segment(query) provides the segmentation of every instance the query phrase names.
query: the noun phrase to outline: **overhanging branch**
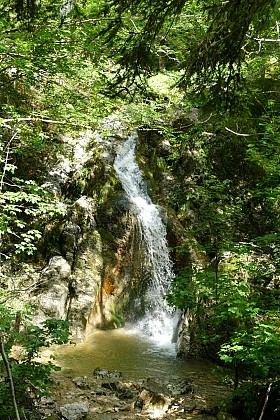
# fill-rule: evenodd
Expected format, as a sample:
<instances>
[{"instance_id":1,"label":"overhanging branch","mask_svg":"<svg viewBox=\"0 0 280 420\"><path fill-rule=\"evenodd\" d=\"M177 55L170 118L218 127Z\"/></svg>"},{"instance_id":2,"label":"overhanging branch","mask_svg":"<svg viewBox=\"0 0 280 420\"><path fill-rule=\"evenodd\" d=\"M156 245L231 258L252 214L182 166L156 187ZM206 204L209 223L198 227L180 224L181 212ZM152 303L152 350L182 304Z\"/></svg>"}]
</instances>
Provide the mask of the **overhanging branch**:
<instances>
[{"instance_id":1,"label":"overhanging branch","mask_svg":"<svg viewBox=\"0 0 280 420\"><path fill-rule=\"evenodd\" d=\"M0 117L0 126L10 122L21 122L25 121L42 122L53 124L65 125L69 125L73 126L86 128L91 129L91 127L83 124L68 122L70 121L60 121L54 120L38 117L25 117L21 118L11 118L1 119Z\"/></svg>"},{"instance_id":2,"label":"overhanging branch","mask_svg":"<svg viewBox=\"0 0 280 420\"><path fill-rule=\"evenodd\" d=\"M253 133L249 134L245 133L239 133L230 129L231 128L225 127L225 130L238 136L246 137L260 135L266 134L264 133Z\"/></svg>"}]
</instances>

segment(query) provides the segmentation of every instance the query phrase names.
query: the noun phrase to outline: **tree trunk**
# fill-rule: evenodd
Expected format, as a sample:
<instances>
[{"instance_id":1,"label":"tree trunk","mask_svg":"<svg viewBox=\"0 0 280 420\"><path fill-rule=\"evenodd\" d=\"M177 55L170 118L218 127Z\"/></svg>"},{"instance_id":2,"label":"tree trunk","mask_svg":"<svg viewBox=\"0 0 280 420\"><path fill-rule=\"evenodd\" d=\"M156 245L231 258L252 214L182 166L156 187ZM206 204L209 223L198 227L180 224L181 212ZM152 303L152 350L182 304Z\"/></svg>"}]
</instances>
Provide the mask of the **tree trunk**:
<instances>
[{"instance_id":1,"label":"tree trunk","mask_svg":"<svg viewBox=\"0 0 280 420\"><path fill-rule=\"evenodd\" d=\"M3 340L2 330L0 328L0 353L3 359L5 367L7 372L10 385L10 389L12 398L12 401L16 417L16 420L20 420L16 399L14 386L12 374L9 362L6 354L4 345Z\"/></svg>"}]
</instances>

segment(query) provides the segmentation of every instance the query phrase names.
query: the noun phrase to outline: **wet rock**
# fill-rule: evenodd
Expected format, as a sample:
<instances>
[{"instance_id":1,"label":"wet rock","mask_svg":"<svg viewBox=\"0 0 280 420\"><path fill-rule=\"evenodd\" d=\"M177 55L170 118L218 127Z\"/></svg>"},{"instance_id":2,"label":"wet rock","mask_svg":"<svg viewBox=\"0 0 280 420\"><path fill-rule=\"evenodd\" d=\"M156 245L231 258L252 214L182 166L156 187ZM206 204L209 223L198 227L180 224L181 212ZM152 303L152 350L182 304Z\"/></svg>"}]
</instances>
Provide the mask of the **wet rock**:
<instances>
[{"instance_id":1,"label":"wet rock","mask_svg":"<svg viewBox=\"0 0 280 420\"><path fill-rule=\"evenodd\" d=\"M169 393L173 396L177 396L187 394L193 392L193 387L189 380L190 379L179 379L171 383L170 382L167 386Z\"/></svg>"},{"instance_id":2,"label":"wet rock","mask_svg":"<svg viewBox=\"0 0 280 420\"><path fill-rule=\"evenodd\" d=\"M117 381L108 381L110 382L106 382L102 383L102 387L115 393L119 399L128 399L133 398L134 394L128 387L121 383Z\"/></svg>"},{"instance_id":3,"label":"wet rock","mask_svg":"<svg viewBox=\"0 0 280 420\"><path fill-rule=\"evenodd\" d=\"M120 378L122 375L122 373L118 371L115 370L111 371L103 368L99 368L99 367L94 370L93 375L96 378L109 378L107 379L114 378Z\"/></svg>"},{"instance_id":4,"label":"wet rock","mask_svg":"<svg viewBox=\"0 0 280 420\"><path fill-rule=\"evenodd\" d=\"M78 388L83 390L88 389L90 388L90 384L89 384L86 376L84 377L79 377L73 378L73 382Z\"/></svg>"},{"instance_id":5,"label":"wet rock","mask_svg":"<svg viewBox=\"0 0 280 420\"><path fill-rule=\"evenodd\" d=\"M107 389L111 391L116 391L118 390L118 386L119 386L118 382L114 381L113 382L109 381L110 382L106 382L102 383L102 387Z\"/></svg>"},{"instance_id":6,"label":"wet rock","mask_svg":"<svg viewBox=\"0 0 280 420\"><path fill-rule=\"evenodd\" d=\"M66 404L60 408L61 413L64 419L71 420L81 420L85 419L88 413L89 409L87 405L83 403L73 403L69 404Z\"/></svg>"},{"instance_id":7,"label":"wet rock","mask_svg":"<svg viewBox=\"0 0 280 420\"><path fill-rule=\"evenodd\" d=\"M156 409L162 411L162 412L166 412L171 404L171 399L161 394L157 393L144 389L143 389L139 395L137 400L135 404L136 407L141 407L142 410L152 410Z\"/></svg>"},{"instance_id":8,"label":"wet rock","mask_svg":"<svg viewBox=\"0 0 280 420\"><path fill-rule=\"evenodd\" d=\"M149 377L144 383L144 387L150 391L174 397L186 394L193 392L193 387L189 379L172 378L165 380L158 378Z\"/></svg>"},{"instance_id":9,"label":"wet rock","mask_svg":"<svg viewBox=\"0 0 280 420\"><path fill-rule=\"evenodd\" d=\"M117 391L118 398L122 400L129 399L133 398L134 397L134 393L126 387L124 386L120 386Z\"/></svg>"},{"instance_id":10,"label":"wet rock","mask_svg":"<svg viewBox=\"0 0 280 420\"><path fill-rule=\"evenodd\" d=\"M81 229L79 225L78 224L71 221L68 221L64 228L62 235L62 237L63 247L62 245L63 252L66 257L67 261L69 261L72 265L73 263L74 255L77 247L78 245L78 240L81 235Z\"/></svg>"}]
</instances>

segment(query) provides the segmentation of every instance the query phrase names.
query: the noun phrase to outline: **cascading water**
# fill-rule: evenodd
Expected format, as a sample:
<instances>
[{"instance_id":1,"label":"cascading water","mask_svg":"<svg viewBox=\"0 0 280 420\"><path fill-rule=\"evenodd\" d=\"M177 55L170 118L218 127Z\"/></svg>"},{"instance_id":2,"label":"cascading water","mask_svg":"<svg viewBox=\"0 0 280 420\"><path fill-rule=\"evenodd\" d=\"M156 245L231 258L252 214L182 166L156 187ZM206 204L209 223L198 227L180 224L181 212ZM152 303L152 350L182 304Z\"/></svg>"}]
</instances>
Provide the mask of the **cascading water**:
<instances>
[{"instance_id":1,"label":"cascading water","mask_svg":"<svg viewBox=\"0 0 280 420\"><path fill-rule=\"evenodd\" d=\"M146 313L143 318L138 323L138 327L147 334L152 337L159 343L170 343L173 337L175 324L177 322L177 318L173 311L164 300L163 296L167 291L171 280L174 276L172 269L172 263L169 256L166 239L166 228L162 221L159 210L152 202L147 192L146 184L142 177L140 169L135 160L135 150L137 139L137 134L132 134L120 147L114 163L114 168L131 204L131 210L137 219L139 224L143 240L146 248L145 263L150 270L151 278L147 290L145 298L146 302Z\"/></svg>"},{"instance_id":2,"label":"cascading water","mask_svg":"<svg viewBox=\"0 0 280 420\"><path fill-rule=\"evenodd\" d=\"M55 353L56 361L65 371L68 379L70 369L76 377L87 376L98 367L121 371L126 379L137 380L152 377L160 379L174 377L185 378L187 372L197 372L196 377L200 377L199 372L209 372L210 368L199 361L189 361L176 357L175 344L172 340L179 315L169 307L162 296L168 289L170 281L174 276L168 252L166 238L166 230L159 210L152 202L147 193L146 185L135 159L135 148L137 140L136 134L129 137L119 148L114 167L130 203L130 211L137 220L137 228L134 232L141 233L143 244L138 251L142 253L142 248L146 250L143 256L142 261L145 266L143 278L146 285L146 271L150 272L147 290L145 298L146 306L146 313L136 325L127 325L122 328L110 330L95 330L82 342L74 346L60 346ZM112 143L98 136L98 141L104 148L104 155L105 162L112 150ZM138 260L136 264L131 264L132 269L136 267L136 280L138 280ZM83 159L83 153L75 153L78 159ZM139 243L138 239L132 242L134 246ZM115 125L112 129L116 129Z\"/></svg>"}]
</instances>

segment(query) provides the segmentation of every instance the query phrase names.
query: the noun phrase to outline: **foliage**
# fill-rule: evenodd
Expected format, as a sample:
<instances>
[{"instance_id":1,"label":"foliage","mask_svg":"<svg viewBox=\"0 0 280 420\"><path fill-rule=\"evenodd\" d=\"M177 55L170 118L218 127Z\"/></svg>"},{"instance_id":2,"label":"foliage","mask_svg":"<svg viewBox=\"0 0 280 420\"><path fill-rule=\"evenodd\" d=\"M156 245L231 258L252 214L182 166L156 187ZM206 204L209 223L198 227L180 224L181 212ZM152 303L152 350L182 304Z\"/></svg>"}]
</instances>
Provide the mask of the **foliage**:
<instances>
[{"instance_id":1,"label":"foliage","mask_svg":"<svg viewBox=\"0 0 280 420\"><path fill-rule=\"evenodd\" d=\"M195 316L195 325L199 330L196 335L201 341L206 353L210 356L218 355L222 361L234 366L236 386L238 385L238 376L240 369L247 372L252 378L270 378L279 376L280 362L276 355L279 344L279 293L274 293L275 305L267 307L261 298L267 291L263 285L256 292L251 282L256 273L256 267L261 265L251 247L246 245L233 250L220 253L220 260L211 262L205 269L193 270L189 272L184 272L178 276L168 297L169 301L182 309L189 308ZM266 267L270 264L266 263Z\"/></svg>"},{"instance_id":2,"label":"foliage","mask_svg":"<svg viewBox=\"0 0 280 420\"><path fill-rule=\"evenodd\" d=\"M154 131L169 144L163 156L155 156L154 162L159 173L168 172L179 180L170 196L161 199L175 210L190 239L177 248L178 275L168 299L183 310L190 308L199 328L193 335L211 355L234 367L237 375L243 368L252 377L265 381L279 374L279 360L273 357L279 338L279 172L279 3L273 0L158 1L136 0L119 1L5 0L0 4L0 238L2 259L28 260L42 244L45 225L65 213L58 200L44 189L45 176L62 147L60 133L72 136L82 127L96 128L103 117L114 112L131 126ZM36 383L42 365L34 366L33 357L39 351L36 343L48 344L46 338L50 333L54 340L56 324L39 327L25 327L18 337L9 340L14 317L5 312L6 346L19 339L26 348L26 362L12 365L18 388L20 376L34 378L33 389L40 393L42 383ZM105 205L112 185L104 183L99 200ZM199 267L189 264L193 248L201 258ZM186 116L194 106L199 110L198 120L190 121ZM26 395L27 382L23 381L22 395Z\"/></svg>"},{"instance_id":3,"label":"foliage","mask_svg":"<svg viewBox=\"0 0 280 420\"><path fill-rule=\"evenodd\" d=\"M10 258L11 254L20 255L25 254L32 255L36 249L35 243L41 239L42 235L42 223L46 220L64 214L65 209L57 204L53 198L41 187L33 179L23 179L16 177L18 169L16 162L19 155L29 156L31 150L39 150L43 147L41 143L43 136L38 135L39 139L34 139L34 145L30 142L25 145L19 143L21 139L18 134L19 129L5 141L6 135L8 131L6 126L6 131L0 143L0 207L1 211L0 216L0 233L1 257Z\"/></svg>"},{"instance_id":4,"label":"foliage","mask_svg":"<svg viewBox=\"0 0 280 420\"><path fill-rule=\"evenodd\" d=\"M179 208L181 218L186 217L190 227L189 236L195 238L182 244L177 250L177 257L180 261L192 254L194 249L200 260L190 268L183 267L178 273L167 300L183 310L190 309L193 319L191 326L191 340L200 341L204 353L233 367L235 371L235 385L239 385L240 373L246 373L252 380L275 381L279 375L279 360L274 355L279 344L279 292L278 287L279 265L279 240L278 235L279 223L278 164L279 148L278 111L275 107L279 97L271 99L274 93L264 95L258 89L254 93L258 98L258 105L251 102L252 98L245 89L243 106L247 114L225 114L209 121L202 132L192 132L193 136L190 140L186 134L182 136L185 140L184 150L196 151L195 171L189 176ZM229 134L225 127L238 127L235 134Z\"/></svg>"},{"instance_id":5,"label":"foliage","mask_svg":"<svg viewBox=\"0 0 280 420\"><path fill-rule=\"evenodd\" d=\"M14 258L18 261L26 256L36 255L37 250L40 246L46 223L65 215L65 209L52 194L44 189L45 176L62 147L60 137L61 132L72 135L82 127L95 126L100 118L116 108L118 101L111 101L100 91L105 81L101 71L102 64L107 68L108 61L100 59L99 42L92 43L92 39L97 27L89 22L84 24L77 21L90 18L96 7L95 2L66 2L45 0L40 2L35 0L29 2L17 1L13 2L3 1L0 6L0 29L1 33L0 50L0 194L0 250L2 259Z\"/></svg>"},{"instance_id":6,"label":"foliage","mask_svg":"<svg viewBox=\"0 0 280 420\"><path fill-rule=\"evenodd\" d=\"M46 364L39 361L40 353L42 347L49 347L53 344L63 344L68 342L70 333L69 330L69 323L65 321L50 319L44 322L39 326L32 325L24 314L14 310L8 306L1 304L0 309L0 327L3 335L5 351L9 355L9 361L11 366L17 402L21 416L25 418L32 418L32 412L35 417L34 402L44 396L50 395L49 387L55 382L51 375L52 371L60 369L54 363L50 361ZM9 384L6 371L3 366L3 362L0 358L0 372L1 378L0 385L1 419L13 418L14 413L10 395ZM20 352L20 356L18 360L12 357L14 345Z\"/></svg>"},{"instance_id":7,"label":"foliage","mask_svg":"<svg viewBox=\"0 0 280 420\"><path fill-rule=\"evenodd\" d=\"M120 3L114 0L101 4L98 16L108 20L97 33L113 51L113 56L117 63L116 82L122 84L125 89L130 89L133 83L141 83L141 78L163 69L166 65L168 69L175 68L185 70L181 85L185 88L195 81L205 91L205 87L210 94L214 94L216 99L221 95L229 100L230 90L237 91L246 72L243 65L245 60L252 62L251 55L256 53L256 47L258 42L278 43L273 27L279 18L278 2L274 0L268 0L260 2L243 0L236 0L228 2L216 1L174 1L164 2L140 0L132 0ZM258 53L266 55L266 48L260 47Z\"/></svg>"},{"instance_id":8,"label":"foliage","mask_svg":"<svg viewBox=\"0 0 280 420\"><path fill-rule=\"evenodd\" d=\"M221 360L227 363L232 363L236 366L240 365L245 366L253 377L270 378L274 376L278 377L280 370L280 361L277 355L277 350L279 346L279 324L280 318L274 316L263 320L254 322L254 324L246 330L236 332L229 341L221 346L219 353Z\"/></svg>"},{"instance_id":9,"label":"foliage","mask_svg":"<svg viewBox=\"0 0 280 420\"><path fill-rule=\"evenodd\" d=\"M258 2L252 0L234 1L236 0L221 4L219 8L216 4L209 8L209 14L212 19L201 43L195 46L189 63L187 69L186 78L196 74L198 79L202 79L204 83L206 79L215 80L215 88L220 92L224 89L228 92L229 86L232 84L236 86L240 81L241 65L246 57L246 52L250 47L246 38L249 32L252 33L259 30L263 25L265 20L269 20L271 12L276 5L275 0L269 0Z\"/></svg>"}]
</instances>

